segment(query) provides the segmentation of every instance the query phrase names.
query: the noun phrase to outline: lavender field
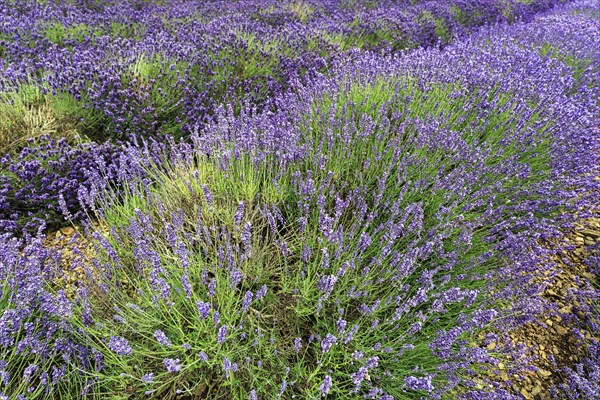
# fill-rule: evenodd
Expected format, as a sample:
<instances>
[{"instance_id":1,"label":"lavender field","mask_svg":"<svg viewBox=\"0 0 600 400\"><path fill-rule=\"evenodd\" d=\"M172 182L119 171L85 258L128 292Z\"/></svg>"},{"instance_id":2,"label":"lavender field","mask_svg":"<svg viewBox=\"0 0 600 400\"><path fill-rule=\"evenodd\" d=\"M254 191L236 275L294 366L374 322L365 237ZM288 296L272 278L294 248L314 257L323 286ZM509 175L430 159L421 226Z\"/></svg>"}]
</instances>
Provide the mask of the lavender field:
<instances>
[{"instance_id":1,"label":"lavender field","mask_svg":"<svg viewBox=\"0 0 600 400\"><path fill-rule=\"evenodd\" d=\"M499 399L600 399L600 4L595 0L0 0L0 399L251 399Z\"/></svg>"}]
</instances>

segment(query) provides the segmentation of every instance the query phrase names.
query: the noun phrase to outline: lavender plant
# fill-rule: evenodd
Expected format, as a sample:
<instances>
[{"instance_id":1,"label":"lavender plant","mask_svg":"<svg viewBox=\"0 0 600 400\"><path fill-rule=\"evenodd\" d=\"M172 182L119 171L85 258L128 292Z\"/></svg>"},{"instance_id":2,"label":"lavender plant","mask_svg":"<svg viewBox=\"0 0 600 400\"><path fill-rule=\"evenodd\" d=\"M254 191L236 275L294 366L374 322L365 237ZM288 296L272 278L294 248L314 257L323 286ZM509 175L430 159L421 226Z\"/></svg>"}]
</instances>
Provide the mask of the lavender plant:
<instances>
[{"instance_id":1,"label":"lavender plant","mask_svg":"<svg viewBox=\"0 0 600 400\"><path fill-rule=\"evenodd\" d=\"M92 319L103 322L82 327L104 355L105 369L99 373L99 393L107 395L126 390L137 397L146 392L156 396L313 397L317 396L395 398L508 395L509 386L493 378L502 361L514 375L527 368L527 361L501 339L503 332L532 320L551 306L535 295L541 288L530 278L548 252L536 242L557 235L558 212L594 200L595 181L581 182L581 171L591 172L599 164L591 162L581 170L573 168L575 158L598 159L597 142L588 140L595 128L590 106L568 97L570 83L554 62L534 52L520 52L513 39L500 35L476 37L441 52L429 49L401 59L365 55L337 67L332 78L323 77L276 100L281 112L236 115L231 111L219 110L216 122L171 156L168 167L149 163L146 181L130 181L125 202L103 201L102 216L114 229L109 238L101 238L104 272L97 298L90 299ZM480 334L499 345L492 350L473 339ZM452 65L456 70L446 71L437 65ZM577 149L572 158L564 148Z\"/></svg>"},{"instance_id":2,"label":"lavender plant","mask_svg":"<svg viewBox=\"0 0 600 400\"><path fill-rule=\"evenodd\" d=\"M86 344L77 341L73 326L69 321L73 316L74 305L58 287L51 288L49 283L60 281L63 275L60 266L60 255L43 247L41 237L28 237L27 243L4 234L0 239L1 256L0 271L2 315L0 317L0 358L1 395L6 398L47 398L56 397L74 399L84 394L87 383L84 375L80 373L80 368L101 368L101 355Z\"/></svg>"},{"instance_id":3,"label":"lavender plant","mask_svg":"<svg viewBox=\"0 0 600 400\"><path fill-rule=\"evenodd\" d=\"M36 147L25 147L18 155L7 155L0 160L0 229L3 233L10 232L19 235L24 231L35 233L43 220L43 227L55 229L85 216L81 211L79 193L91 184L86 184L88 171L109 168L116 154L116 148L110 145L89 145L85 144L70 146L64 138L57 141L48 137L41 137L41 143ZM105 175L105 179L110 180L110 175Z\"/></svg>"},{"instance_id":4,"label":"lavender plant","mask_svg":"<svg viewBox=\"0 0 600 400\"><path fill-rule=\"evenodd\" d=\"M481 2L385 2L369 8L332 1L203 2L177 1L168 6L154 2L122 2L102 1L82 4L25 2L16 7L9 1L0 2L0 7L5 11L0 18L3 58L6 62L0 75L2 87L15 88L35 77L42 86L50 86L53 93L71 96L85 107L84 117L91 128L82 133L95 139L122 139L131 134L188 136L197 125L204 125L220 104L231 104L238 112L246 101L262 107L270 107L269 99L293 87L303 77L326 71L328 65L350 49L402 50L422 46L429 46L465 35L476 27L499 20L530 19L535 13L550 8L555 2L540 0L525 3L489 0Z\"/></svg>"},{"instance_id":5,"label":"lavender plant","mask_svg":"<svg viewBox=\"0 0 600 400\"><path fill-rule=\"evenodd\" d=\"M94 212L105 229L92 233L97 249L73 300L61 288L60 254L43 248L41 233L18 240L6 235L0 236L0 274L2 293L0 386L7 397L30 398L380 398L517 398L508 382L498 379L502 369L515 378L530 368L527 350L510 344L507 332L554 310L537 279L553 252L540 244L571 225L576 210L581 218L596 216L600 159L594 49L580 50L574 44L597 26L586 2L564 7L529 24L495 25L440 49L422 48L408 54L367 52L358 49L404 48L450 40L495 19L507 22L548 9L554 2L442 2L362 4L356 2L184 3L127 2L116 19L112 2L17 4L2 15L2 86L11 91L24 82L49 82L51 96L66 96L105 116L102 134L187 133L188 142L146 140L135 137L117 153L112 145L71 147L61 141L3 159L4 230L17 230L16 221L33 217L49 199L52 213ZM597 342L581 334L589 356L565 372L569 380L555 391L570 397L597 395ZM589 315L589 330L597 332L597 291L592 287L575 295ZM36 207L31 214L13 210L28 201ZM576 22L561 35L551 33L565 21Z\"/></svg>"}]
</instances>

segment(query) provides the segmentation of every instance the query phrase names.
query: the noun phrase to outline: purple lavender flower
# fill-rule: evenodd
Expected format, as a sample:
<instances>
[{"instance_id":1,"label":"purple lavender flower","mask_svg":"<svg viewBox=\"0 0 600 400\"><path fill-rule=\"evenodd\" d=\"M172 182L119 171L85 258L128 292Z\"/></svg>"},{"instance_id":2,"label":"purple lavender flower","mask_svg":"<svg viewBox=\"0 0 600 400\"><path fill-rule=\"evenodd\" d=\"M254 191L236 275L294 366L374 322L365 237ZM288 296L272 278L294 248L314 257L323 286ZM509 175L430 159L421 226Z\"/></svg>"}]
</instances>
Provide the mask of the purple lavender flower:
<instances>
[{"instance_id":1,"label":"purple lavender flower","mask_svg":"<svg viewBox=\"0 0 600 400\"><path fill-rule=\"evenodd\" d=\"M245 294L242 306L242 310L245 312L247 312L249 308L252 301L254 295L253 294L251 291L247 291Z\"/></svg>"},{"instance_id":2,"label":"purple lavender flower","mask_svg":"<svg viewBox=\"0 0 600 400\"><path fill-rule=\"evenodd\" d=\"M320 385L319 390L321 391L321 395L322 397L326 397L332 387L332 378L328 375L326 375L324 379L322 384Z\"/></svg>"},{"instance_id":3,"label":"purple lavender flower","mask_svg":"<svg viewBox=\"0 0 600 400\"><path fill-rule=\"evenodd\" d=\"M166 347L170 347L173 345L172 344L166 335L162 330L155 330L154 335L155 339L162 345Z\"/></svg>"},{"instance_id":4,"label":"purple lavender flower","mask_svg":"<svg viewBox=\"0 0 600 400\"><path fill-rule=\"evenodd\" d=\"M237 229L240 225L244 216L245 206L243 201L240 201L236 212L234 218L234 225Z\"/></svg>"},{"instance_id":5,"label":"purple lavender flower","mask_svg":"<svg viewBox=\"0 0 600 400\"><path fill-rule=\"evenodd\" d=\"M209 297L213 297L215 295L216 291L216 281L214 278L209 282L208 287L208 291L207 293Z\"/></svg>"},{"instance_id":6,"label":"purple lavender flower","mask_svg":"<svg viewBox=\"0 0 600 400\"><path fill-rule=\"evenodd\" d=\"M332 293L333 289L334 286L337 281L338 278L334 275L328 275L320 278L317 284L317 289L325 293L326 296L328 296Z\"/></svg>"},{"instance_id":7,"label":"purple lavender flower","mask_svg":"<svg viewBox=\"0 0 600 400\"><path fill-rule=\"evenodd\" d=\"M226 357L224 357L223 363L223 367L227 378L229 379L231 377L232 373L236 372L238 367L237 363L233 363Z\"/></svg>"},{"instance_id":8,"label":"purple lavender flower","mask_svg":"<svg viewBox=\"0 0 600 400\"><path fill-rule=\"evenodd\" d=\"M152 383L154 379L154 375L153 373L150 373L143 375L141 379L142 383Z\"/></svg>"},{"instance_id":9,"label":"purple lavender flower","mask_svg":"<svg viewBox=\"0 0 600 400\"><path fill-rule=\"evenodd\" d=\"M209 303L206 303L200 300L197 300L196 303L197 308L199 313L201 317L205 319L209 317L210 313L210 308L211 308Z\"/></svg>"},{"instance_id":10,"label":"purple lavender flower","mask_svg":"<svg viewBox=\"0 0 600 400\"><path fill-rule=\"evenodd\" d=\"M108 346L114 352L119 355L128 355L132 353L132 349L127 340L119 336L112 336L109 341Z\"/></svg>"},{"instance_id":11,"label":"purple lavender flower","mask_svg":"<svg viewBox=\"0 0 600 400\"><path fill-rule=\"evenodd\" d=\"M432 377L429 375L425 377L420 377L408 376L404 378L407 388L414 390L424 390L431 393L434 389L432 382Z\"/></svg>"},{"instance_id":12,"label":"purple lavender flower","mask_svg":"<svg viewBox=\"0 0 600 400\"><path fill-rule=\"evenodd\" d=\"M35 364L30 364L23 372L23 381L25 382L29 382L33 376L34 375L36 374L39 369L39 366Z\"/></svg>"},{"instance_id":13,"label":"purple lavender flower","mask_svg":"<svg viewBox=\"0 0 600 400\"><path fill-rule=\"evenodd\" d=\"M287 389L288 385L287 379L284 378L279 388L279 397L281 397L285 391Z\"/></svg>"},{"instance_id":14,"label":"purple lavender flower","mask_svg":"<svg viewBox=\"0 0 600 400\"><path fill-rule=\"evenodd\" d=\"M351 329L345 336L343 342L344 344L348 344L349 342L353 340L354 336L358 331L359 329L359 327L356 323Z\"/></svg>"},{"instance_id":15,"label":"purple lavender flower","mask_svg":"<svg viewBox=\"0 0 600 400\"><path fill-rule=\"evenodd\" d=\"M327 353L331 348L337 341L337 338L329 333L325 337L321 342L322 353Z\"/></svg>"},{"instance_id":16,"label":"purple lavender flower","mask_svg":"<svg viewBox=\"0 0 600 400\"><path fill-rule=\"evenodd\" d=\"M192 286L189 280L189 278L187 274L185 274L181 276L181 283L184 290L186 294L186 298L190 299L191 298L193 294L192 290Z\"/></svg>"},{"instance_id":17,"label":"purple lavender flower","mask_svg":"<svg viewBox=\"0 0 600 400\"><path fill-rule=\"evenodd\" d=\"M228 333L228 327L225 325L224 325L219 328L217 338L217 342L222 344L223 343L226 341L227 331Z\"/></svg>"},{"instance_id":18,"label":"purple lavender flower","mask_svg":"<svg viewBox=\"0 0 600 400\"><path fill-rule=\"evenodd\" d=\"M294 339L294 349L297 353L301 350L302 346L302 342L301 338L298 338L298 337Z\"/></svg>"},{"instance_id":19,"label":"purple lavender flower","mask_svg":"<svg viewBox=\"0 0 600 400\"><path fill-rule=\"evenodd\" d=\"M341 318L339 318L336 322L336 326L339 334L343 333L345 330L347 325L347 321Z\"/></svg>"},{"instance_id":20,"label":"purple lavender flower","mask_svg":"<svg viewBox=\"0 0 600 400\"><path fill-rule=\"evenodd\" d=\"M210 190L207 186L203 184L202 187L203 192L204 192L205 199L209 208L212 208L213 204L213 196Z\"/></svg>"},{"instance_id":21,"label":"purple lavender flower","mask_svg":"<svg viewBox=\"0 0 600 400\"><path fill-rule=\"evenodd\" d=\"M251 246L252 232L251 228L252 226L250 222L246 222L246 223L243 228L242 232L240 236L241 241L244 247L244 250L247 257L251 256Z\"/></svg>"},{"instance_id":22,"label":"purple lavender flower","mask_svg":"<svg viewBox=\"0 0 600 400\"><path fill-rule=\"evenodd\" d=\"M352 373L350 376L355 386L354 390L353 388L353 393L358 393L362 384L364 380L368 375L368 369L364 366L359 368L359 369L356 373Z\"/></svg>"},{"instance_id":23,"label":"purple lavender flower","mask_svg":"<svg viewBox=\"0 0 600 400\"><path fill-rule=\"evenodd\" d=\"M256 298L257 301L259 301L264 298L267 292L267 286L265 285L263 285L256 294L255 298Z\"/></svg>"},{"instance_id":24,"label":"purple lavender flower","mask_svg":"<svg viewBox=\"0 0 600 400\"><path fill-rule=\"evenodd\" d=\"M200 351L199 353L199 357L201 361L206 362L208 360L208 356L204 351Z\"/></svg>"},{"instance_id":25,"label":"purple lavender flower","mask_svg":"<svg viewBox=\"0 0 600 400\"><path fill-rule=\"evenodd\" d=\"M378 366L379 358L378 356L375 356L368 359L367 360L365 364L365 367L369 369L373 369L377 367Z\"/></svg>"},{"instance_id":26,"label":"purple lavender flower","mask_svg":"<svg viewBox=\"0 0 600 400\"><path fill-rule=\"evenodd\" d=\"M179 372L181 369L180 360L178 359L164 358L163 363L167 369L168 372L172 373Z\"/></svg>"}]
</instances>

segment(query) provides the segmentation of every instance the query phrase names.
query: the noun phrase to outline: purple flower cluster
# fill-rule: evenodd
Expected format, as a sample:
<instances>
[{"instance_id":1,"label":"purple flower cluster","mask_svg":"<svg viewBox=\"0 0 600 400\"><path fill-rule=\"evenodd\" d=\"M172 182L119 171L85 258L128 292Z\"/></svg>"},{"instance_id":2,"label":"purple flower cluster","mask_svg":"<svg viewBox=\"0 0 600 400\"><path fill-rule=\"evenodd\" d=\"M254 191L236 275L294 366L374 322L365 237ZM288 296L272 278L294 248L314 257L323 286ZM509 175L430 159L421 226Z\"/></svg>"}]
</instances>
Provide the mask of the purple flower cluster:
<instances>
[{"instance_id":1,"label":"purple flower cluster","mask_svg":"<svg viewBox=\"0 0 600 400\"><path fill-rule=\"evenodd\" d=\"M477 373L508 358L514 374L530 369L524 349L478 345L478 333L492 331L484 340L503 341L511 330L536 319L554 305L540 297L540 284L534 279L554 254L539 243L556 237L578 217L596 217L600 199L600 140L598 107L598 23L585 0L549 11L553 1L382 1L372 7L336 1L174 1L166 7L156 2L83 2L79 4L0 2L0 88L15 88L28 79L47 86L49 95L67 94L100 115L97 136L131 139L120 147L105 145L68 146L62 140L3 159L0 186L0 229L14 233L34 218L52 221L39 210L75 218L90 210L103 222L117 221L108 233L96 233L95 278L71 298L57 286L64 278L59 254L44 248L41 235L15 239L9 234L0 235L0 275L4 308L0 316L0 375L5 385L16 377L42 386L48 394L74 369L92 376L83 390L110 397L118 387L130 387L134 396L170 397L205 386L217 392L201 395L231 398L229 386L212 383L232 378L245 398L299 397L438 398L461 392L465 398L510 397L511 385ZM599 341L579 335L589 354L576 365L563 369L569 381L554 390L573 398L598 396ZM578 329L598 333L598 290L590 287L572 295L588 318ZM135 139L164 133L187 137L188 141ZM587 260L592 272L598 273L598 249Z\"/></svg>"},{"instance_id":2,"label":"purple flower cluster","mask_svg":"<svg viewBox=\"0 0 600 400\"><path fill-rule=\"evenodd\" d=\"M179 372L181 369L180 360L178 359L173 359L167 358L163 360L163 364L164 364L168 372L171 373Z\"/></svg>"},{"instance_id":3,"label":"purple flower cluster","mask_svg":"<svg viewBox=\"0 0 600 400\"><path fill-rule=\"evenodd\" d=\"M172 345L171 341L169 339L164 332L160 330L155 330L154 335L155 339L163 346L167 347L171 347Z\"/></svg>"},{"instance_id":4,"label":"purple flower cluster","mask_svg":"<svg viewBox=\"0 0 600 400\"><path fill-rule=\"evenodd\" d=\"M12 383L18 388L21 381L28 382L27 388L32 387L40 393L54 395L74 371L73 366L95 369L102 369L102 355L88 343L83 343L76 328L67 322L72 315L72 304L66 297L64 291L50 288L47 283L64 276L60 266L60 255L44 247L41 239L28 237L25 242L5 234L0 236L0 284L2 288L2 312L0 316L0 377L4 390L10 390ZM131 348L124 339L115 336L108 344L111 351L125 355L131 353ZM26 393L16 392L21 395Z\"/></svg>"},{"instance_id":5,"label":"purple flower cluster","mask_svg":"<svg viewBox=\"0 0 600 400\"><path fill-rule=\"evenodd\" d=\"M117 336L112 336L107 346L118 355L128 355L132 353L132 349L127 340L121 337Z\"/></svg>"},{"instance_id":6,"label":"purple flower cluster","mask_svg":"<svg viewBox=\"0 0 600 400\"><path fill-rule=\"evenodd\" d=\"M47 228L52 229L65 225L66 219L77 220L84 216L81 205L82 196L88 195L93 184L87 171L102 170L109 174L102 178L110 182L111 176L109 170L117 155L117 149L109 145L93 145L71 146L64 140L56 141L48 138L37 147L23 149L20 154L11 157L7 155L0 160L0 218L0 231L21 234L23 230L34 233L40 225L40 220L44 221Z\"/></svg>"},{"instance_id":7,"label":"purple flower cluster","mask_svg":"<svg viewBox=\"0 0 600 400\"><path fill-rule=\"evenodd\" d=\"M183 272L169 269L155 254L166 243L181 240L191 253L215 266L209 273L200 270L192 298L195 317L207 325L214 343L224 344L229 331L256 350L267 346L277 360L292 360L305 352L316 358L315 364L328 371L332 384L371 398L391 398L399 391L436 398L458 386L464 389L478 386L480 365L497 363L496 355L484 347L470 345L468 339L476 332L493 328L498 337L544 313L551 305L530 297L540 289L530 276L544 267L542 262L550 253L538 243L556 236L573 221L557 211L589 210L598 201L599 183L591 177L599 174L600 146L594 98L572 78L573 71L543 52L543 44L525 46L520 42L528 30L553 21L550 13L530 23L491 26L442 49L428 48L401 55L354 52L333 62L329 75L317 76L274 98L275 109L261 112L249 106L239 114L232 109L218 108L213 122L191 136L192 143L173 146L168 163L194 172L207 156L232 180L236 180L246 156L257 171L265 165L277 171L266 181L284 190L288 204L244 204L243 214L238 200L228 203L212 180L199 180L190 193L206 200L206 210L192 211L197 225L157 238L132 227L175 224L168 214L140 215L132 215L130 230L137 243L139 259L162 277ZM248 329L248 320L257 326L274 323L273 308L262 314L263 302L292 301L292 305L270 305L293 320L302 331L285 344L274 334L266 344L260 329ZM269 287L269 298L258 287L261 277L246 267L268 248L276 274L286 285ZM207 299L217 305L221 288L239 308L235 316L214 311L212 322ZM240 233L243 220L252 219L252 253ZM173 285L164 296L160 285L156 285L155 296L167 300L178 293ZM511 388L490 379L484 382L499 394ZM142 188L139 195L151 204L165 203L152 192L146 196ZM214 216L219 207L229 207L230 219L221 221ZM322 375L314 386L329 394L329 380ZM516 372L527 369L527 361L515 361L510 367ZM425 354L432 367L422 368L416 358ZM233 363L226 357L222 367L230 377ZM138 151L131 146L122 157L135 156ZM281 376L287 392L292 378ZM307 315L319 315L308 325ZM567 6L555 15L572 12ZM512 306L498 309L498 301ZM580 372L595 374L587 367Z\"/></svg>"},{"instance_id":8,"label":"purple flower cluster","mask_svg":"<svg viewBox=\"0 0 600 400\"><path fill-rule=\"evenodd\" d=\"M557 3L548 0L518 1L482 0L472 2L439 0L426 2L384 1L373 3L374 7L366 7L357 1L353 7L344 2L328 0L302 2L250 1L232 3L228 1L171 1L168 7L153 2L101 0L97 6L54 3L23 2L27 6L17 7L7 0L0 1L0 56L5 60L0 69L0 87L15 87L27 80L43 85L50 94L69 96L87 119L80 127L82 133L93 138L124 137L132 133L142 135L171 134L177 136L187 135L206 122L220 104L229 104L236 109L246 101L263 105L304 77L323 70L343 52L354 48L396 50L432 45L466 35L478 26L498 21L526 20ZM299 10L289 7L298 2Z\"/></svg>"}]
</instances>

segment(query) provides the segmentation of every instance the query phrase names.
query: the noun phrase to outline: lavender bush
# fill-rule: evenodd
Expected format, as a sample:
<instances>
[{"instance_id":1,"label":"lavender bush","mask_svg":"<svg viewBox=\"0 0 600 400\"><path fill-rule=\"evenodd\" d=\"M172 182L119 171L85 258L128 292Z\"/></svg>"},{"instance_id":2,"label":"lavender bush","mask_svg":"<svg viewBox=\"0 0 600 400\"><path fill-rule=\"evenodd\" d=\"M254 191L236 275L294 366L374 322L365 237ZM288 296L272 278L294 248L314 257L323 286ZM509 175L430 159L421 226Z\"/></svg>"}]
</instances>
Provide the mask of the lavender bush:
<instances>
[{"instance_id":1,"label":"lavender bush","mask_svg":"<svg viewBox=\"0 0 600 400\"><path fill-rule=\"evenodd\" d=\"M1 252L0 273L2 314L0 318L0 366L1 396L5 398L48 398L56 395L62 398L78 398L87 385L85 375L78 371L82 368L101 368L101 355L86 344L78 342L73 326L69 321L73 316L74 304L58 286L53 287L52 282L59 282L63 276L60 266L60 255L45 248L39 238L28 238L27 243L4 234L0 238Z\"/></svg>"},{"instance_id":2,"label":"lavender bush","mask_svg":"<svg viewBox=\"0 0 600 400\"><path fill-rule=\"evenodd\" d=\"M530 350L510 343L510 331L559 310L542 295L546 283L535 278L554 268L547 262L558 251L542 245L571 227L576 218L598 217L600 155L596 48L577 43L596 43L598 26L592 3L581 1L543 14L554 2L316 2L127 2L114 18L116 3L94 1L81 4L14 2L2 18L3 88L14 92L24 82L50 86L49 96L69 95L81 109L104 114L98 136L130 137L123 146L85 145L74 147L55 141L4 159L3 231L14 231L50 200L52 212L74 218L85 213L96 216L102 229L89 231L97 248L91 260L79 266L87 272L70 298L62 288L69 275L61 270L61 251L45 248L41 231L18 240L7 234L0 237L0 270L3 292L0 377L2 394L10 398L243 398L500 399L522 398L511 386L531 368ZM582 362L564 369L565 383L554 389L557 396L595 398L599 344L583 332L597 332L598 292L592 282L574 295L588 318L578 322L579 344L588 350ZM187 137L185 141L155 139L165 132ZM596 273L597 253L586 260ZM14 208L31 202L32 214ZM469 35L474 27L500 21ZM423 46L406 54L397 50Z\"/></svg>"},{"instance_id":3,"label":"lavender bush","mask_svg":"<svg viewBox=\"0 0 600 400\"><path fill-rule=\"evenodd\" d=\"M107 237L98 236L104 276L88 311L95 324L80 325L104 356L105 367L98 375L98 392L106 396L129 390L134 397L147 393L153 396L320 397L402 398L464 396L510 398L510 384L493 379L501 363L507 363L511 376L527 370L527 359L502 339L506 332L553 308L538 295L541 286L530 279L548 253L537 241L559 236L559 211L579 208L597 201L597 181L581 179L598 173L598 145L593 104L569 96L573 87L566 68L536 51L522 50L507 27L499 27L443 50L422 50L400 58L363 55L337 65L331 76L318 79L274 100L280 112L254 113L250 109L238 118L232 110L219 109L214 123L172 154L167 165L149 163L144 181L130 180L123 201L101 200L102 218L114 231ZM486 342L480 345L472 338L483 332ZM491 352L486 345L499 343Z\"/></svg>"},{"instance_id":4,"label":"lavender bush","mask_svg":"<svg viewBox=\"0 0 600 400\"><path fill-rule=\"evenodd\" d=\"M94 116L83 133L94 139L123 138L130 134L188 136L198 124L203 125L218 105L230 103L238 112L245 100L266 107L270 98L293 86L302 78L324 70L345 51L355 48L389 50L400 50L437 44L439 40L447 42L489 22L529 19L537 12L548 8L555 3L544 0L521 2L489 0L477 2L430 1L417 3L388 1L368 7L361 6L362 2L314 1L293 1L207 2L175 1L165 5L155 2L114 2L110 1L88 2L78 6L67 2L0 2L0 36L3 62L0 83L6 87L15 88L32 79L42 85L50 85L53 94L74 97L87 113Z\"/></svg>"},{"instance_id":5,"label":"lavender bush","mask_svg":"<svg viewBox=\"0 0 600 400\"><path fill-rule=\"evenodd\" d=\"M45 227L52 229L71 223L65 217L73 221L85 216L81 212L80 200L77 195L88 186L86 182L87 171L109 168L118 150L110 145L95 145L91 144L69 145L65 139L57 140L42 137L37 147L25 147L18 155L7 155L0 160L0 231L18 234L24 231L31 233L36 232L42 220ZM111 178L109 172L105 179Z\"/></svg>"},{"instance_id":6,"label":"lavender bush","mask_svg":"<svg viewBox=\"0 0 600 400\"><path fill-rule=\"evenodd\" d=\"M384 2L368 6L355 2L246 2L242 3L177 1L167 6L158 2L50 2L0 1L0 47L1 51L0 84L3 94L0 104L0 152L18 153L23 147L32 146L26 139L37 139L43 135L99 141L168 134L181 138L205 127L219 107L226 104L238 115L248 104L275 110L272 98L327 69L352 49L374 49L387 52L437 44L440 36L444 42L465 35L477 27L490 22L531 19L534 14L549 8L553 3L543 1L507 3L495 1L477 2ZM23 191L19 179L13 176L4 182L4 225L12 231L21 231L32 217L45 215L45 209L56 210L57 192L47 185L33 185L34 192ZM22 170L22 162L5 158L4 169ZM57 226L58 221L50 211L48 227ZM38 157L36 149L29 158ZM68 178L71 186L78 180Z\"/></svg>"}]
</instances>

